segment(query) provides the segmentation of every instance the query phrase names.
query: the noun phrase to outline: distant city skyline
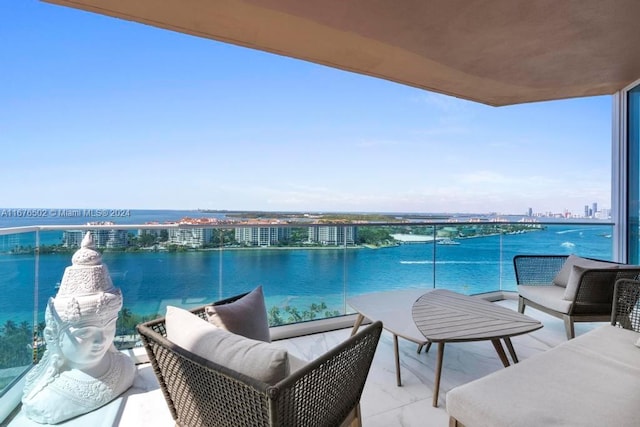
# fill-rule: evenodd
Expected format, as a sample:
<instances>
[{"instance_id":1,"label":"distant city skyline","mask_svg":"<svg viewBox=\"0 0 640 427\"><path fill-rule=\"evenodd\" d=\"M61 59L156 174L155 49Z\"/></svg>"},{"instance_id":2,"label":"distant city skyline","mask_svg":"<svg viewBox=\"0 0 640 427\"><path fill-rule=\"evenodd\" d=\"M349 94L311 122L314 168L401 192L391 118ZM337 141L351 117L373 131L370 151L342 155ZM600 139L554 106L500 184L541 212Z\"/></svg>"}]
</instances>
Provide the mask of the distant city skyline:
<instances>
[{"instance_id":1,"label":"distant city skyline","mask_svg":"<svg viewBox=\"0 0 640 427\"><path fill-rule=\"evenodd\" d=\"M603 96L496 108L287 58L39 2L5 2L0 5L3 66L0 70L0 139L4 160L0 175L0 204L14 208L159 209L206 209L260 211L405 212L495 212L505 214L526 214L528 210L584 215L584 206L611 207L611 96Z\"/></svg>"}]
</instances>

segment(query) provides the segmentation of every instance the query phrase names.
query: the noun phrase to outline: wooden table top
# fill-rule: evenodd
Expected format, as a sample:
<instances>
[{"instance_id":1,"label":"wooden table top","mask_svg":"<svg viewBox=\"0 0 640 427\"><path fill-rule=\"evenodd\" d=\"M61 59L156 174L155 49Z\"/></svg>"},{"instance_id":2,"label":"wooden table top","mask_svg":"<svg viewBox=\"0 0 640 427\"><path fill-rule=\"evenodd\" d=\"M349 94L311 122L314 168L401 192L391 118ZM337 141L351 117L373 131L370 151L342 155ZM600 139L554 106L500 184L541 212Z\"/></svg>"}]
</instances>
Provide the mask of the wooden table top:
<instances>
[{"instance_id":1,"label":"wooden table top","mask_svg":"<svg viewBox=\"0 0 640 427\"><path fill-rule=\"evenodd\" d=\"M461 294L445 290L432 290L419 297L412 306L412 316L418 329L430 342L456 342L490 340L510 337L531 332L542 327L541 322L512 310L476 297Z\"/></svg>"}]
</instances>

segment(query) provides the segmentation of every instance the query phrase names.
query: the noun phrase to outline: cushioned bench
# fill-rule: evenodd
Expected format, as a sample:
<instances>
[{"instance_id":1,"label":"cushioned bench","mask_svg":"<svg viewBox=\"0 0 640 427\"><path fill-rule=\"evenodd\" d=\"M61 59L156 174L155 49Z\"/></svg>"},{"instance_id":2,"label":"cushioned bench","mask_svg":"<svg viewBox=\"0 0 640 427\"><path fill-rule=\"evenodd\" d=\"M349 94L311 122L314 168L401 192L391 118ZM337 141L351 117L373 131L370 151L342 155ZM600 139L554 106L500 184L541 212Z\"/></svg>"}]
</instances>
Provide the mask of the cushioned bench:
<instances>
[{"instance_id":1,"label":"cushioned bench","mask_svg":"<svg viewBox=\"0 0 640 427\"><path fill-rule=\"evenodd\" d=\"M566 342L550 350L477 380L452 389L446 396L447 411L450 416L450 426L482 427L525 426L640 426L640 350L637 346L640 338L640 308L637 303L640 292L640 282L621 280L630 285L623 299L626 304L614 304L614 314L617 307L619 313L611 323L634 329L630 330L611 325L605 325Z\"/></svg>"}]
</instances>

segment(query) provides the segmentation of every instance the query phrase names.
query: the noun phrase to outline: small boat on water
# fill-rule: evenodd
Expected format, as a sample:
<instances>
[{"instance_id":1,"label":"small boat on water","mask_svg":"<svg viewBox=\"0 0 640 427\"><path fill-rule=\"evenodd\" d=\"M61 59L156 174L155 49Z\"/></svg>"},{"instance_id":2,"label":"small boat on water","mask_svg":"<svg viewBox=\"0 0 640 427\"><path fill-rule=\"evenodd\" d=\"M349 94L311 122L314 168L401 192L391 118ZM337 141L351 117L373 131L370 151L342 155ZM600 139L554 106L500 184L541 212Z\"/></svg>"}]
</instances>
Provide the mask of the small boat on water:
<instances>
[{"instance_id":1,"label":"small boat on water","mask_svg":"<svg viewBox=\"0 0 640 427\"><path fill-rule=\"evenodd\" d=\"M460 245L460 242L453 240L449 238L445 238L445 239L438 240L437 243L439 245Z\"/></svg>"}]
</instances>

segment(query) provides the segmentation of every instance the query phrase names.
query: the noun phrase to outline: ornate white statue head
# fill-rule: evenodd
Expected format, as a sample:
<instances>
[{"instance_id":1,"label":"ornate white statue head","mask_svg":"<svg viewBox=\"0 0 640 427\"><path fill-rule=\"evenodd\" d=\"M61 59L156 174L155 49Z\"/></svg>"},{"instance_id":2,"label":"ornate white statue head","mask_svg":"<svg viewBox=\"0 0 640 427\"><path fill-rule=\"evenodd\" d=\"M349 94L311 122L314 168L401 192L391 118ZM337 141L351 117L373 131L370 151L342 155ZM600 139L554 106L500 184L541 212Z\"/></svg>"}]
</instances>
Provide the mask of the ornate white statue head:
<instances>
[{"instance_id":1,"label":"ornate white statue head","mask_svg":"<svg viewBox=\"0 0 640 427\"><path fill-rule=\"evenodd\" d=\"M83 239L81 247L72 257L72 266L66 268L57 295L50 299L46 309L44 337L48 347L41 361L28 375L23 395L23 410L25 415L36 422L54 424L91 411L111 401L132 384L135 373L133 362L125 355L117 351L113 345L117 317L123 303L121 291L114 287L106 266L102 264L101 254L95 250L89 231Z\"/></svg>"}]
</instances>

